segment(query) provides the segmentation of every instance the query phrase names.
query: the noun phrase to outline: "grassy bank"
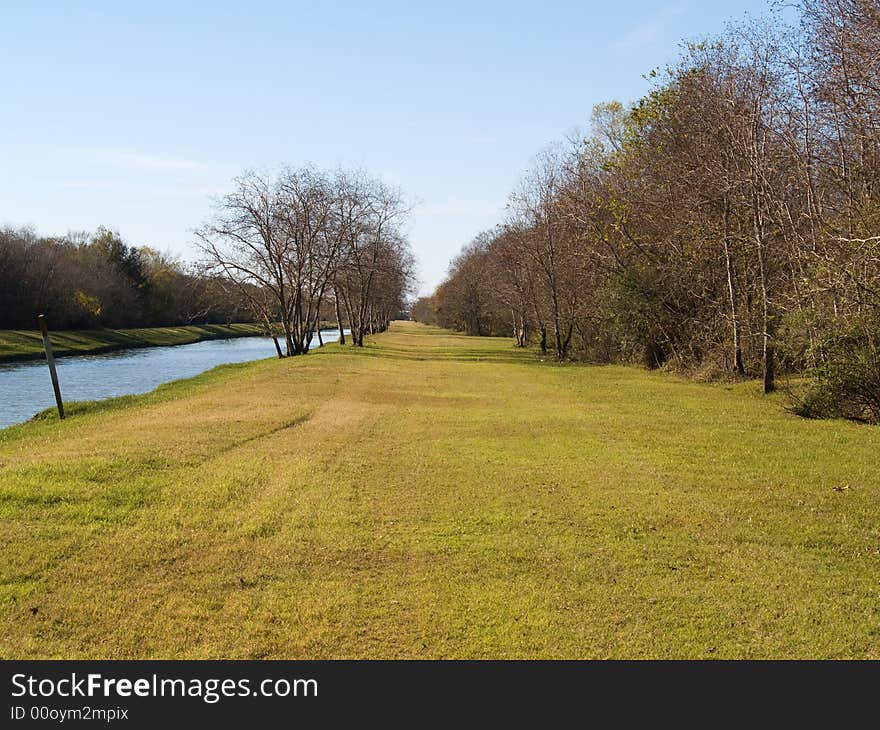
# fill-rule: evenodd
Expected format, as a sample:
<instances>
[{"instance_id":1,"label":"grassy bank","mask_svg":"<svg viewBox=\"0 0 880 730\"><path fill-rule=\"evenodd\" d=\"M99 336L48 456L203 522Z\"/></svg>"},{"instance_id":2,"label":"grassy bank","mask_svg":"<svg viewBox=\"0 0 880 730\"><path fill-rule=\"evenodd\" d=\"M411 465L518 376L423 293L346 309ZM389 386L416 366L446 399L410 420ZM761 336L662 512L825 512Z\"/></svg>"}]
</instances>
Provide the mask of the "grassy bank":
<instances>
[{"instance_id":1,"label":"grassy bank","mask_svg":"<svg viewBox=\"0 0 880 730\"><path fill-rule=\"evenodd\" d=\"M251 657L880 657L880 429L846 423L802 420L786 412L778 399L760 397L754 384L706 385L621 367L555 366L513 349L508 340L471 338L398 322L361 352L333 345L304 357L227 366L143 396L78 409L64 424L51 417L0 432L0 655L7 657Z\"/></svg>"},{"instance_id":2,"label":"grassy bank","mask_svg":"<svg viewBox=\"0 0 880 730\"><path fill-rule=\"evenodd\" d=\"M131 348L190 344L198 341L257 335L264 331L256 325L242 324L229 325L199 325L172 327L62 331L50 333L53 351L56 356L99 353ZM38 331L12 330L0 330L0 363L39 359L43 357L42 340Z\"/></svg>"}]
</instances>

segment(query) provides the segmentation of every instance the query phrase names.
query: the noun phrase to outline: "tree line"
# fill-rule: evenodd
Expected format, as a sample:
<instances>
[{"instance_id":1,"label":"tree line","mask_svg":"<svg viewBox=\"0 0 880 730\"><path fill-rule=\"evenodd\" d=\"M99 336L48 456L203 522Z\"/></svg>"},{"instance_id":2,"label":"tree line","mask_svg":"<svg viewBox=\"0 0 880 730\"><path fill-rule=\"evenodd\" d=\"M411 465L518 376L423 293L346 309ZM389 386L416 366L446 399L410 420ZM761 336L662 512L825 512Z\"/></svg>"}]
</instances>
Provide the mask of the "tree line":
<instances>
[{"instance_id":1,"label":"tree line","mask_svg":"<svg viewBox=\"0 0 880 730\"><path fill-rule=\"evenodd\" d=\"M204 275L196 266L185 264L148 246L128 246L118 233L101 227L93 233L72 233L62 237L39 237L32 229L0 229L0 329L35 329L37 314L45 314L54 329L81 329L228 323L250 321L251 316L243 298L230 293L216 278Z\"/></svg>"},{"instance_id":2,"label":"tree line","mask_svg":"<svg viewBox=\"0 0 880 730\"><path fill-rule=\"evenodd\" d=\"M496 227L477 236L451 263L447 278L434 294L413 306L414 317L479 335L511 333L520 348L531 342L560 360L576 358L597 362L641 362L647 366L676 368L703 377L761 377L765 393L775 389L779 372L814 374L814 385L799 401L797 411L810 416L841 416L880 423L880 6L872 0L801 0L798 24L790 27L777 18L731 25L721 36L685 47L676 63L652 74L654 89L632 105L609 102L595 107L589 132L544 149L509 199L506 217Z\"/></svg>"},{"instance_id":3,"label":"tree line","mask_svg":"<svg viewBox=\"0 0 880 730\"><path fill-rule=\"evenodd\" d=\"M215 203L213 217L196 231L208 273L246 301L255 320L264 324L268 332L281 336L285 348L275 339L278 357L307 353L316 335L320 343L320 322L325 311L331 309L341 332L340 343L346 344L344 329L349 328L352 345L363 346L365 336L385 330L391 320L406 307L416 267L403 227L409 211L399 191L359 171L326 171L307 166L282 169L278 174L248 172L235 179L234 190Z\"/></svg>"}]
</instances>

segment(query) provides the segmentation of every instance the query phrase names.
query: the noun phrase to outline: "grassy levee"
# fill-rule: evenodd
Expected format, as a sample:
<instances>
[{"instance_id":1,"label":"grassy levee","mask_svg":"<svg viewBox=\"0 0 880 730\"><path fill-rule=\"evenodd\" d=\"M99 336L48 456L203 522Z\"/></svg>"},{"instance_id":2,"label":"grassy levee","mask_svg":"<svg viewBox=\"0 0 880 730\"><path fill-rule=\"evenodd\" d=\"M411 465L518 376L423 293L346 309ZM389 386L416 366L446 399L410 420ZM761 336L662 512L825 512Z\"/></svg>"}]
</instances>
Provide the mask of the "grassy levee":
<instances>
[{"instance_id":1,"label":"grassy levee","mask_svg":"<svg viewBox=\"0 0 880 730\"><path fill-rule=\"evenodd\" d=\"M258 335L263 334L263 329L256 325L242 324L229 325L196 325L173 327L60 331L50 333L53 352L56 356L103 353L131 348L188 344L206 340ZM39 331L17 330L0 330L0 363L40 359L44 357L42 341Z\"/></svg>"},{"instance_id":2,"label":"grassy levee","mask_svg":"<svg viewBox=\"0 0 880 730\"><path fill-rule=\"evenodd\" d=\"M149 394L76 409L63 424L51 416L0 432L0 656L9 658L648 657L880 657L880 429L839 422L802 420L786 412L780 399L758 396L756 384L706 385L623 367L556 366L514 349L508 340L470 338L411 324L398 323L359 352L333 344L305 357L224 367Z\"/></svg>"}]
</instances>

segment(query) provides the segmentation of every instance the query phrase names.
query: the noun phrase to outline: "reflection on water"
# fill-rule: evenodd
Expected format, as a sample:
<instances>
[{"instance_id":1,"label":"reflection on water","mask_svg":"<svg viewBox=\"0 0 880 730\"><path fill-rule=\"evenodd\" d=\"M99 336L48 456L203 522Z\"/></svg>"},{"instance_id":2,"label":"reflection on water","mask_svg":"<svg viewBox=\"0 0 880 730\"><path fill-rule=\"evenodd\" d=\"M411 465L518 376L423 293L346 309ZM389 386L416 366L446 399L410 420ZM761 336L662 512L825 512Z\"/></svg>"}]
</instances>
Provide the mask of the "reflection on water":
<instances>
[{"instance_id":1,"label":"reflection on water","mask_svg":"<svg viewBox=\"0 0 880 730\"><path fill-rule=\"evenodd\" d=\"M251 361L275 356L274 345L269 337L243 337L230 339L205 341L187 345L126 350L109 353L58 358L56 362L62 395L65 402L102 399L116 396L149 392L162 383L193 376L221 364ZM44 360L22 363L0 364L0 428L24 421L41 411L55 405L49 373ZM321 332L324 343L338 340L338 330ZM317 337L312 344L317 348Z\"/></svg>"}]
</instances>

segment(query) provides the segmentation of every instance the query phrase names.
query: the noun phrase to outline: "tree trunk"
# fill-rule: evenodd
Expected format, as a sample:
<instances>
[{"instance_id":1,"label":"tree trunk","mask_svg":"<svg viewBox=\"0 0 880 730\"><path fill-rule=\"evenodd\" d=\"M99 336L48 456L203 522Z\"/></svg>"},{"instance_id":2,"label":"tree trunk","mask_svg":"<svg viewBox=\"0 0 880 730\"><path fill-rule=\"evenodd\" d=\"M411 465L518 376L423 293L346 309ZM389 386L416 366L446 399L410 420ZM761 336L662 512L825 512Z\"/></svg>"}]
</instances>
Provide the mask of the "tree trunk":
<instances>
[{"instance_id":1,"label":"tree trunk","mask_svg":"<svg viewBox=\"0 0 880 730\"><path fill-rule=\"evenodd\" d=\"M513 324L513 331L517 347L521 348L525 346L526 332L525 321L524 317L521 317L515 310L512 312Z\"/></svg>"},{"instance_id":2,"label":"tree trunk","mask_svg":"<svg viewBox=\"0 0 880 730\"><path fill-rule=\"evenodd\" d=\"M775 391L775 352L773 344L774 330L773 313L765 314L765 327L768 331L765 336L764 342L763 355L764 370L763 377L763 392L767 394Z\"/></svg>"},{"instance_id":3,"label":"tree trunk","mask_svg":"<svg viewBox=\"0 0 880 730\"><path fill-rule=\"evenodd\" d=\"M346 343L345 336L343 328L343 323L340 309L338 291L335 295L335 311L338 329L339 331L339 345L345 345Z\"/></svg>"},{"instance_id":4,"label":"tree trunk","mask_svg":"<svg viewBox=\"0 0 880 730\"><path fill-rule=\"evenodd\" d=\"M568 350L569 350L573 333L573 320L569 324L567 329L566 334L563 340L563 344L562 357L559 359L564 359L567 355Z\"/></svg>"},{"instance_id":5,"label":"tree trunk","mask_svg":"<svg viewBox=\"0 0 880 730\"><path fill-rule=\"evenodd\" d=\"M553 323L554 341L556 356L559 361L564 360L564 354L562 340L562 335L560 325L560 321L558 297L556 287L555 280L551 278L551 298Z\"/></svg>"},{"instance_id":6,"label":"tree trunk","mask_svg":"<svg viewBox=\"0 0 880 730\"><path fill-rule=\"evenodd\" d=\"M730 208L729 201L725 196L724 203L724 234L723 241L729 298L731 311L734 357L734 371L739 375L745 375L741 346L740 325L737 308L734 272L730 250Z\"/></svg>"},{"instance_id":7,"label":"tree trunk","mask_svg":"<svg viewBox=\"0 0 880 730\"><path fill-rule=\"evenodd\" d=\"M755 196L754 222L762 302L762 352L763 392L767 394L775 390L775 354L773 341L774 333L774 314L770 300L767 266L765 251L765 238L763 220L759 207L760 202L756 193Z\"/></svg>"}]
</instances>

